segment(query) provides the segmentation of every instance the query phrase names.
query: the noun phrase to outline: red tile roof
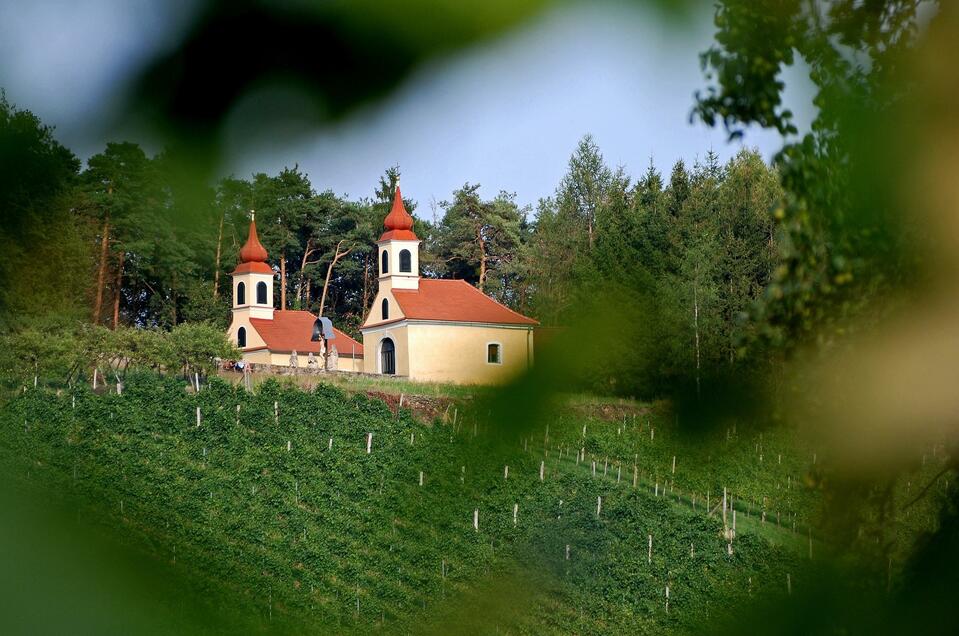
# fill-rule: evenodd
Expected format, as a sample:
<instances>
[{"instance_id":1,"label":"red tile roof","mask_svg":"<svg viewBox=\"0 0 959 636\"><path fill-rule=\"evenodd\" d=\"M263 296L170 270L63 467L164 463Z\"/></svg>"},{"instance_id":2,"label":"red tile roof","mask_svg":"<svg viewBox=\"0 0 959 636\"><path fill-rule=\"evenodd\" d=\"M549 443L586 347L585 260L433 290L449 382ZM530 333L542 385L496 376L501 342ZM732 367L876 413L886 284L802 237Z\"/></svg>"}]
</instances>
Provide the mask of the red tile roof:
<instances>
[{"instance_id":1,"label":"red tile roof","mask_svg":"<svg viewBox=\"0 0 959 636\"><path fill-rule=\"evenodd\" d=\"M405 317L410 319L501 324L538 325L538 321L518 313L497 302L463 280L420 279L419 290L393 289L392 293Z\"/></svg>"},{"instance_id":2,"label":"red tile roof","mask_svg":"<svg viewBox=\"0 0 959 636\"><path fill-rule=\"evenodd\" d=\"M273 319L251 318L250 323L272 352L296 352L304 354L311 352L319 354L321 343L311 341L313 326L316 316L306 311L286 310L282 311L274 311ZM329 344L335 346L339 355L347 357L363 357L363 346L345 333L334 327L335 338Z\"/></svg>"}]
</instances>

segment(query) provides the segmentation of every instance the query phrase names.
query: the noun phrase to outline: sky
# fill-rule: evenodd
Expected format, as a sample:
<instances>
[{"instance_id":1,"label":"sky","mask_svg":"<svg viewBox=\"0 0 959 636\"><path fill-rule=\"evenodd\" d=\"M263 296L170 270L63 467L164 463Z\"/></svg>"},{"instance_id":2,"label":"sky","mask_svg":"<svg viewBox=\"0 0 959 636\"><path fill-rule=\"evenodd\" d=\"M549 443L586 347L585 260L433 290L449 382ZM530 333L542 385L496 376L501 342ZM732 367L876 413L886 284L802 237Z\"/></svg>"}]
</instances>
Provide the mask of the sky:
<instances>
[{"instance_id":1,"label":"sky","mask_svg":"<svg viewBox=\"0 0 959 636\"><path fill-rule=\"evenodd\" d=\"M727 160L743 145L727 142L725 131L689 121L694 92L706 86L697 56L712 42L711 10L706 10L684 30L663 23L658 14L634 5L593 2L559 5L495 39L417 69L392 95L340 122L274 145L251 141L226 125L226 174L273 173L295 164L308 174L315 188L357 198L370 195L386 167L400 165L404 195L419 202L418 214L426 216L465 182L482 184L481 194L490 198L501 190L514 193L522 205L552 194L565 173L570 154L584 134L592 134L608 163L638 178L651 162L666 175L677 158L692 162L711 149ZM190 0L88 0L82 3L69 0L0 1L0 83L9 100L57 127L57 137L84 159L120 137L106 124L117 94L141 64L173 39L192 14ZM795 112L800 133L807 130L814 113L810 83L801 69L787 73L786 105ZM783 144L774 131L749 130L743 142L769 159Z\"/></svg>"}]
</instances>

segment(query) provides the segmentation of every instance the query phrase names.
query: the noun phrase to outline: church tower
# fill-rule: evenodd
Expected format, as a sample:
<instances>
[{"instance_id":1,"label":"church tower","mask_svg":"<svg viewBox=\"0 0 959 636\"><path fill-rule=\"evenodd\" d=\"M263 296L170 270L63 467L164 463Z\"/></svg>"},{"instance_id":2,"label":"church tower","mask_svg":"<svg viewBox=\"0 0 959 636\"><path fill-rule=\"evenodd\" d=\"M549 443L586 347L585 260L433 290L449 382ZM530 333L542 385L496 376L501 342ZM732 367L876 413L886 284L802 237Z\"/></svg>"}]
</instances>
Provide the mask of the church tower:
<instances>
[{"instance_id":1,"label":"church tower","mask_svg":"<svg viewBox=\"0 0 959 636\"><path fill-rule=\"evenodd\" d=\"M414 221L404 206L399 185L397 185L391 210L384 221L385 233L377 240L379 272L378 282L381 292L396 289L418 290L420 281L418 256L420 241L412 230Z\"/></svg>"},{"instance_id":2,"label":"church tower","mask_svg":"<svg viewBox=\"0 0 959 636\"><path fill-rule=\"evenodd\" d=\"M266 262L269 255L258 239L254 215L251 214L248 239L240 251L240 263L232 273L233 287L233 323L246 323L252 318L273 319L274 308L273 301L273 288L274 272Z\"/></svg>"}]
</instances>

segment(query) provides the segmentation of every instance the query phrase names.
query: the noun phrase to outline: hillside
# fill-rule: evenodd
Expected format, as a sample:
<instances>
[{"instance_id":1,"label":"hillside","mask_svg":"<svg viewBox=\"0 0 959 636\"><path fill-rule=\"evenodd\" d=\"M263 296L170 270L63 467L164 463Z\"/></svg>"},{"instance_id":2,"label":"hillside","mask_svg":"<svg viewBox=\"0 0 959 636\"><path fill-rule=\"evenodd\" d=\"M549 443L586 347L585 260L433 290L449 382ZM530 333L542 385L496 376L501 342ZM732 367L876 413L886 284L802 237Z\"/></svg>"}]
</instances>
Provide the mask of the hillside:
<instances>
[{"instance_id":1,"label":"hillside","mask_svg":"<svg viewBox=\"0 0 959 636\"><path fill-rule=\"evenodd\" d=\"M177 631L436 631L453 624L484 633L619 633L626 631L684 632L725 616L749 597L786 594L787 573L793 585L802 585L806 537L742 519L730 556L719 512L711 516L678 495L719 487L724 475L748 498L760 501L771 475L798 473L801 460L782 448L785 462L772 468L729 473L752 442L731 442L738 450L712 464L671 449L665 422L637 458L637 487L632 487L632 458L619 440L645 440L658 417L593 417L570 411L535 445L529 438L493 439L456 410L425 425L401 408L397 416L383 402L323 385L308 392L267 381L252 395L216 379L195 396L180 381L144 374L131 377L122 395L27 390L3 407L0 462L13 491L57 500L102 535L121 538L134 557L158 569L152 618L163 632L176 621ZM781 497L783 513L799 514L814 494ZM679 455L670 497L659 479L672 479L663 452ZM605 477L590 468L609 453ZM587 451L578 465L570 454L574 443ZM95 569L87 583L96 589Z\"/></svg>"}]
</instances>

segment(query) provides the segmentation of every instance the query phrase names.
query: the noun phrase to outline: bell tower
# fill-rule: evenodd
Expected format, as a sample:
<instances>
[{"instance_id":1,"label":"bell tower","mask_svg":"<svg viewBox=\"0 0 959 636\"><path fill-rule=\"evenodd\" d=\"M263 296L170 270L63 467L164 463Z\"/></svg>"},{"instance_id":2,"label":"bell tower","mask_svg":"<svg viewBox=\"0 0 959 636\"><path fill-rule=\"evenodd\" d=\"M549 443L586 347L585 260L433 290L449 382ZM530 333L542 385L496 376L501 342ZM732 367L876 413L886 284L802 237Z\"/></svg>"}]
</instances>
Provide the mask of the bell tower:
<instances>
[{"instance_id":1,"label":"bell tower","mask_svg":"<svg viewBox=\"0 0 959 636\"><path fill-rule=\"evenodd\" d=\"M274 272L266 262L269 255L258 239L255 221L255 215L252 211L248 238L240 251L240 263L232 273L233 302L232 309L235 324L238 319L260 318L273 319L273 288Z\"/></svg>"},{"instance_id":2,"label":"bell tower","mask_svg":"<svg viewBox=\"0 0 959 636\"><path fill-rule=\"evenodd\" d=\"M418 256L420 241L413 231L414 220L407 211L403 202L399 185L397 185L391 210L384 221L385 231L377 242L379 275L378 280L380 290L399 289L419 289L419 261Z\"/></svg>"}]
</instances>

